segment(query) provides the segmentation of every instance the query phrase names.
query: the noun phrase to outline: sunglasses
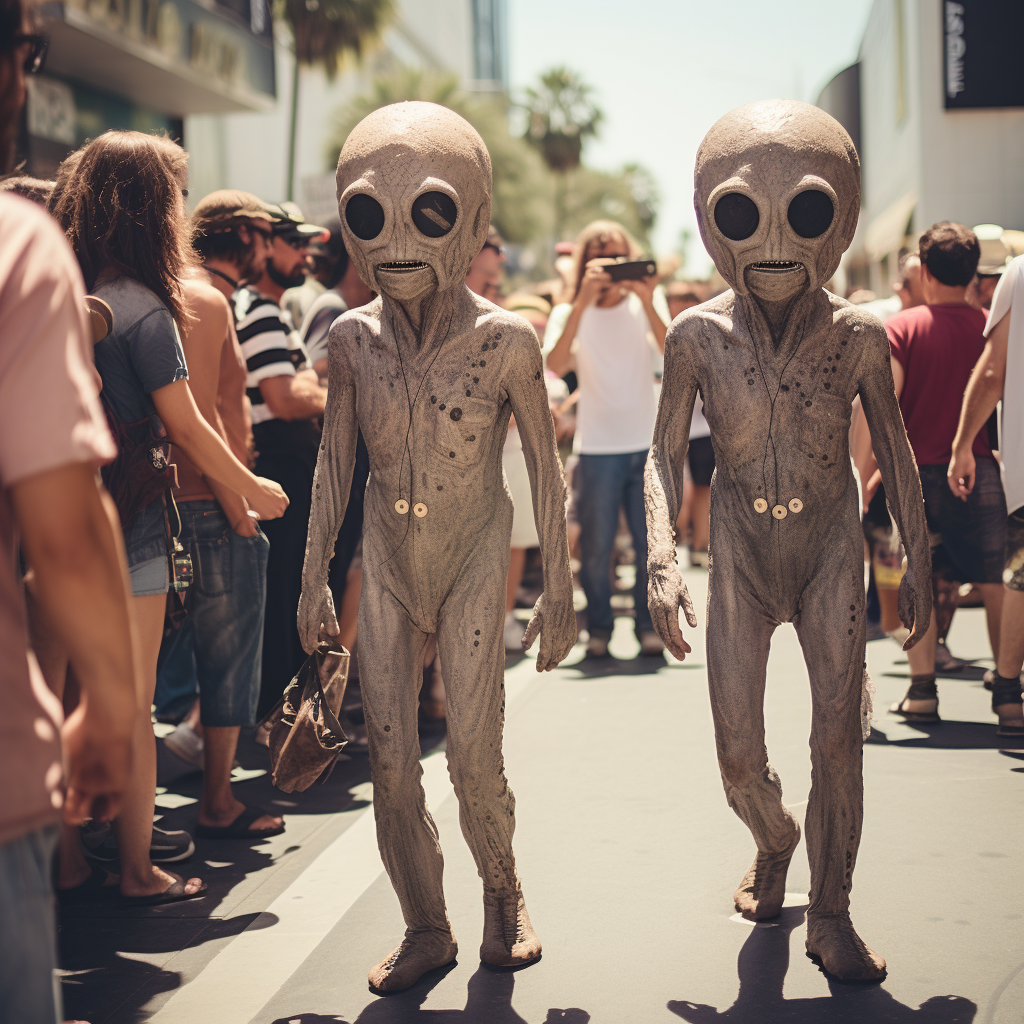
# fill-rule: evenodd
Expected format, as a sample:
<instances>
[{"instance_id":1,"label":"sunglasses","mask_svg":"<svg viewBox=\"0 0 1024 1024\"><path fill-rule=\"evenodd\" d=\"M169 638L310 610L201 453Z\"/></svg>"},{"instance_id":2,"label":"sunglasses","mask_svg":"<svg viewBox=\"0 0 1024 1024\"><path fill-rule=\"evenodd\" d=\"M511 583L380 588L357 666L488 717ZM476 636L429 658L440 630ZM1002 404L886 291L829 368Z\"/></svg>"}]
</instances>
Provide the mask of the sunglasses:
<instances>
[{"instance_id":1,"label":"sunglasses","mask_svg":"<svg viewBox=\"0 0 1024 1024\"><path fill-rule=\"evenodd\" d=\"M46 35L37 34L15 33L11 38L10 49L17 49L23 46L28 47L28 51L24 57L23 68L25 74L36 74L44 68L49 45L49 39Z\"/></svg>"}]
</instances>

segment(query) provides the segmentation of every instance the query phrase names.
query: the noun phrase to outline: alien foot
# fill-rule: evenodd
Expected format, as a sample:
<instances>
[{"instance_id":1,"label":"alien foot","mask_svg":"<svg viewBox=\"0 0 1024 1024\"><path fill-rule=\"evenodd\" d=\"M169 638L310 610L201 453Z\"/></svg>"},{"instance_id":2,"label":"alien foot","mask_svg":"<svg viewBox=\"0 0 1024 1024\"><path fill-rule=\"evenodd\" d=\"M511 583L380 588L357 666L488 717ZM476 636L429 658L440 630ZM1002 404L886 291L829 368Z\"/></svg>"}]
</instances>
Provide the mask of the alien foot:
<instances>
[{"instance_id":1,"label":"alien foot","mask_svg":"<svg viewBox=\"0 0 1024 1024\"><path fill-rule=\"evenodd\" d=\"M413 985L427 972L447 965L453 962L457 956L458 948L452 934L434 931L416 931L409 929L400 945L386 958L371 969L368 980L372 990L378 993L390 993L403 990Z\"/></svg>"},{"instance_id":2,"label":"alien foot","mask_svg":"<svg viewBox=\"0 0 1024 1024\"><path fill-rule=\"evenodd\" d=\"M480 948L480 957L483 962L495 967L512 968L524 966L538 959L542 951L541 943L532 926L525 904L521 889L497 890L484 886L485 925L483 941Z\"/></svg>"},{"instance_id":3,"label":"alien foot","mask_svg":"<svg viewBox=\"0 0 1024 1024\"><path fill-rule=\"evenodd\" d=\"M807 954L814 961L828 974L840 981L851 982L880 982L886 978L886 961L866 945L855 932L848 913L836 914L809 914L807 920L807 938L805 943Z\"/></svg>"},{"instance_id":4,"label":"alien foot","mask_svg":"<svg viewBox=\"0 0 1024 1024\"><path fill-rule=\"evenodd\" d=\"M758 853L751 867L744 877L734 895L735 908L745 917L752 920L761 920L778 916L783 906L788 867L801 835L799 826L794 820L792 839L787 848L779 853Z\"/></svg>"}]
</instances>

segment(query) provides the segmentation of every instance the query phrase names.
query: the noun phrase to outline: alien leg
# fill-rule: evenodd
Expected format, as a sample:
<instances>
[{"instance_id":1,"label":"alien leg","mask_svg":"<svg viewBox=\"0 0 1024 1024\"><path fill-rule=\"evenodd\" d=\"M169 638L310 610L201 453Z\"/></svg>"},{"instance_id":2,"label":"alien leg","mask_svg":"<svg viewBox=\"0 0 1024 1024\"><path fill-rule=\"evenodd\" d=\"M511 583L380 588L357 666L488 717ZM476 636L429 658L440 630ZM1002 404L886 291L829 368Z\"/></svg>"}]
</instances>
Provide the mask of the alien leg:
<instances>
[{"instance_id":1,"label":"alien leg","mask_svg":"<svg viewBox=\"0 0 1024 1024\"><path fill-rule=\"evenodd\" d=\"M357 627L366 651L380 652L360 662L361 689L367 726L377 835L383 863L398 897L407 927L403 943L370 971L370 986L379 991L396 991L414 984L425 972L453 961L457 952L445 906L442 884L443 862L436 827L426 807L419 756L417 712L423 650L427 638L392 594L368 575L364 579Z\"/></svg>"},{"instance_id":2,"label":"alien leg","mask_svg":"<svg viewBox=\"0 0 1024 1024\"><path fill-rule=\"evenodd\" d=\"M861 834L863 800L861 707L864 675L865 633L865 599L858 551L834 548L835 572L824 566L805 591L795 623L810 677L812 704L811 746L812 784L804 821L811 876L810 904L807 917L807 949L834 976L843 980L874 981L885 977L885 961L860 940L853 928L849 913L851 883Z\"/></svg>"},{"instance_id":3,"label":"alien leg","mask_svg":"<svg viewBox=\"0 0 1024 1024\"><path fill-rule=\"evenodd\" d=\"M757 846L757 857L733 896L737 909L750 918L759 919L777 916L784 902L786 871L801 834L798 823L783 805L780 779L768 762L764 736L763 700L770 640L776 623L752 596L740 587L731 566L720 565L713 574L709 599L707 638L708 677L720 769L729 805L749 828Z\"/></svg>"},{"instance_id":4,"label":"alien leg","mask_svg":"<svg viewBox=\"0 0 1024 1024\"><path fill-rule=\"evenodd\" d=\"M474 561L475 572L464 572L443 606L439 622L438 647L446 687L448 732L447 751L449 769L459 803L461 827L484 884L485 925L480 957L493 966L511 967L528 963L540 957L541 945L531 925L520 888L512 846L515 823L515 801L505 776L502 746L505 701L503 632L506 570L509 556L507 541L490 551L479 551Z\"/></svg>"}]
</instances>

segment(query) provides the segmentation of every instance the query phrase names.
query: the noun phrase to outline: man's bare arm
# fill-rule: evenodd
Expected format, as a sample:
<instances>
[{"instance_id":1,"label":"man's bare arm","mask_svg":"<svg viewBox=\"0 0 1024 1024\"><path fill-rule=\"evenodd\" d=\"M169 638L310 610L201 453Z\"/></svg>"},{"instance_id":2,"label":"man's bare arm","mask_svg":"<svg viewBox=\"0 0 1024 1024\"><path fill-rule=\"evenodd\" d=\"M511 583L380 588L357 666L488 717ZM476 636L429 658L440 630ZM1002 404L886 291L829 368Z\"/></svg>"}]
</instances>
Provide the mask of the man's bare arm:
<instances>
[{"instance_id":1,"label":"man's bare arm","mask_svg":"<svg viewBox=\"0 0 1024 1024\"><path fill-rule=\"evenodd\" d=\"M130 767L137 677L129 610L130 589L120 526L113 504L88 464L70 464L26 478L12 485L9 492L26 556L34 574L33 594L48 623L66 647L83 692L83 701L65 726L65 748L69 769L65 816L73 824L90 816L106 820L117 814Z\"/></svg>"},{"instance_id":2,"label":"man's bare arm","mask_svg":"<svg viewBox=\"0 0 1024 1024\"><path fill-rule=\"evenodd\" d=\"M1011 311L1007 313L991 331L982 354L973 370L964 395L959 423L952 447L952 455L947 474L949 486L955 495L965 501L973 489L975 474L975 461L972 450L974 440L996 408L1004 390Z\"/></svg>"},{"instance_id":3,"label":"man's bare arm","mask_svg":"<svg viewBox=\"0 0 1024 1024\"><path fill-rule=\"evenodd\" d=\"M324 415L327 402L327 389L321 387L315 370L301 370L293 376L284 375L266 378L258 383L263 398L273 416L288 421L315 418Z\"/></svg>"},{"instance_id":4,"label":"man's bare arm","mask_svg":"<svg viewBox=\"0 0 1024 1024\"><path fill-rule=\"evenodd\" d=\"M309 654L316 648L321 625L335 636L339 630L328 582L328 571L335 544L347 507L355 464L358 433L355 382L350 366L346 343L367 327L358 320L352 319L337 323L332 330L332 344L329 351L329 384L323 434L315 474L298 613L298 630L304 648Z\"/></svg>"},{"instance_id":5,"label":"man's bare arm","mask_svg":"<svg viewBox=\"0 0 1024 1024\"><path fill-rule=\"evenodd\" d=\"M913 631L903 646L908 649L918 642L928 627L932 608L931 558L925 519L924 502L918 470L906 433L894 387L887 335L878 323L863 322L863 341L858 392L871 436L872 446L885 490L887 503L900 534L907 554L908 572L900 586L899 612L902 622Z\"/></svg>"}]
</instances>

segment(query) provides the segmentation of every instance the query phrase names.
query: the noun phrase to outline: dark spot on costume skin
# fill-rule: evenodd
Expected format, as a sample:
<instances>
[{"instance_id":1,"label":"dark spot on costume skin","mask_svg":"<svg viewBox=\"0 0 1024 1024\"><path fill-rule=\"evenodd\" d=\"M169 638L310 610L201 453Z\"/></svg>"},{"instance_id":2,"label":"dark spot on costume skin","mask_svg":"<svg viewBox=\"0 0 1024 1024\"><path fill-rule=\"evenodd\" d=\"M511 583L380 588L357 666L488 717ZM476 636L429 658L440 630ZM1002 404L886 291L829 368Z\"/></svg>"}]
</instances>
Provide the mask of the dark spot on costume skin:
<instances>
[{"instance_id":1,"label":"dark spot on costume skin","mask_svg":"<svg viewBox=\"0 0 1024 1024\"><path fill-rule=\"evenodd\" d=\"M855 622L856 620L856 615L851 615L851 622Z\"/></svg>"},{"instance_id":2,"label":"dark spot on costume skin","mask_svg":"<svg viewBox=\"0 0 1024 1024\"><path fill-rule=\"evenodd\" d=\"M476 435L470 435L467 440L471 442L475 441L476 439Z\"/></svg>"},{"instance_id":3,"label":"dark spot on costume skin","mask_svg":"<svg viewBox=\"0 0 1024 1024\"><path fill-rule=\"evenodd\" d=\"M479 636L481 633L482 632L478 629L476 630L475 631L475 635Z\"/></svg>"},{"instance_id":4,"label":"dark spot on costume skin","mask_svg":"<svg viewBox=\"0 0 1024 1024\"><path fill-rule=\"evenodd\" d=\"M851 611L855 611L856 610L856 606L855 605L851 605L850 608Z\"/></svg>"},{"instance_id":5,"label":"dark spot on costume skin","mask_svg":"<svg viewBox=\"0 0 1024 1024\"><path fill-rule=\"evenodd\" d=\"M813 453L807 453L807 457L811 459L815 458L814 457Z\"/></svg>"},{"instance_id":6,"label":"dark spot on costume skin","mask_svg":"<svg viewBox=\"0 0 1024 1024\"><path fill-rule=\"evenodd\" d=\"M832 372L835 373L837 372L837 367L833 366L832 368Z\"/></svg>"},{"instance_id":7,"label":"dark spot on costume skin","mask_svg":"<svg viewBox=\"0 0 1024 1024\"><path fill-rule=\"evenodd\" d=\"M471 397L471 392L468 388L465 393L466 397Z\"/></svg>"},{"instance_id":8,"label":"dark spot on costume skin","mask_svg":"<svg viewBox=\"0 0 1024 1024\"><path fill-rule=\"evenodd\" d=\"M389 725L385 725L384 727L384 731L386 732L390 732L391 730L391 726Z\"/></svg>"},{"instance_id":9,"label":"dark spot on costume skin","mask_svg":"<svg viewBox=\"0 0 1024 1024\"><path fill-rule=\"evenodd\" d=\"M827 460L828 458L829 457L825 454L824 454L821 456L822 460Z\"/></svg>"},{"instance_id":10,"label":"dark spot on costume skin","mask_svg":"<svg viewBox=\"0 0 1024 1024\"><path fill-rule=\"evenodd\" d=\"M443 411L447 408L445 403L441 403L439 406L439 410Z\"/></svg>"},{"instance_id":11,"label":"dark spot on costume skin","mask_svg":"<svg viewBox=\"0 0 1024 1024\"><path fill-rule=\"evenodd\" d=\"M754 383L755 382L751 379L748 379L747 382L749 386L752 386Z\"/></svg>"},{"instance_id":12,"label":"dark spot on costume skin","mask_svg":"<svg viewBox=\"0 0 1024 1024\"><path fill-rule=\"evenodd\" d=\"M848 635L853 635L854 630L853 629L849 629L848 631Z\"/></svg>"},{"instance_id":13,"label":"dark spot on costume skin","mask_svg":"<svg viewBox=\"0 0 1024 1024\"><path fill-rule=\"evenodd\" d=\"M781 389L783 392L787 392L790 390L788 385L781 385Z\"/></svg>"},{"instance_id":14,"label":"dark spot on costume skin","mask_svg":"<svg viewBox=\"0 0 1024 1024\"><path fill-rule=\"evenodd\" d=\"M830 383L826 382L824 386L825 386L826 390L830 389Z\"/></svg>"},{"instance_id":15,"label":"dark spot on costume skin","mask_svg":"<svg viewBox=\"0 0 1024 1024\"><path fill-rule=\"evenodd\" d=\"M450 458L455 458L455 452L450 452L449 455Z\"/></svg>"},{"instance_id":16,"label":"dark spot on costume skin","mask_svg":"<svg viewBox=\"0 0 1024 1024\"><path fill-rule=\"evenodd\" d=\"M812 404L813 403L809 400L808 400L804 403L806 407L810 407Z\"/></svg>"},{"instance_id":17,"label":"dark spot on costume skin","mask_svg":"<svg viewBox=\"0 0 1024 1024\"><path fill-rule=\"evenodd\" d=\"M437 400L436 396L431 396L430 400L432 404L436 404Z\"/></svg>"},{"instance_id":18,"label":"dark spot on costume skin","mask_svg":"<svg viewBox=\"0 0 1024 1024\"><path fill-rule=\"evenodd\" d=\"M324 451L326 446L322 444L320 447L320 451Z\"/></svg>"},{"instance_id":19,"label":"dark spot on costume skin","mask_svg":"<svg viewBox=\"0 0 1024 1024\"><path fill-rule=\"evenodd\" d=\"M847 341L846 340L842 340L841 343L841 345L845 346L847 345Z\"/></svg>"},{"instance_id":20,"label":"dark spot on costume skin","mask_svg":"<svg viewBox=\"0 0 1024 1024\"><path fill-rule=\"evenodd\" d=\"M473 377L473 382L474 384L479 383L479 377Z\"/></svg>"},{"instance_id":21,"label":"dark spot on costume skin","mask_svg":"<svg viewBox=\"0 0 1024 1024\"><path fill-rule=\"evenodd\" d=\"M474 647L478 647L479 645L479 641L474 641Z\"/></svg>"},{"instance_id":22,"label":"dark spot on costume skin","mask_svg":"<svg viewBox=\"0 0 1024 1024\"><path fill-rule=\"evenodd\" d=\"M484 342L481 347L481 351L487 351L489 347L488 343Z\"/></svg>"},{"instance_id":23,"label":"dark spot on costume skin","mask_svg":"<svg viewBox=\"0 0 1024 1024\"><path fill-rule=\"evenodd\" d=\"M841 356L838 352L835 357L837 361L841 358Z\"/></svg>"},{"instance_id":24,"label":"dark spot on costume skin","mask_svg":"<svg viewBox=\"0 0 1024 1024\"><path fill-rule=\"evenodd\" d=\"M474 362L470 365L474 368L476 368L478 364L475 362Z\"/></svg>"},{"instance_id":25,"label":"dark spot on costume skin","mask_svg":"<svg viewBox=\"0 0 1024 1024\"><path fill-rule=\"evenodd\" d=\"M495 334L494 339L495 340L499 340L502 338L502 334L499 332Z\"/></svg>"},{"instance_id":26,"label":"dark spot on costume skin","mask_svg":"<svg viewBox=\"0 0 1024 1024\"><path fill-rule=\"evenodd\" d=\"M486 361L482 359L478 362L481 367L485 367L486 365Z\"/></svg>"},{"instance_id":27,"label":"dark spot on costume skin","mask_svg":"<svg viewBox=\"0 0 1024 1024\"><path fill-rule=\"evenodd\" d=\"M437 491L441 492L442 490L443 492L443 486L441 485L437 485Z\"/></svg>"},{"instance_id":28,"label":"dark spot on costume skin","mask_svg":"<svg viewBox=\"0 0 1024 1024\"><path fill-rule=\"evenodd\" d=\"M450 419L456 422L460 420L462 416L462 412L461 408L455 407L450 412Z\"/></svg>"},{"instance_id":29,"label":"dark spot on costume skin","mask_svg":"<svg viewBox=\"0 0 1024 1024\"><path fill-rule=\"evenodd\" d=\"M534 376L534 380L539 380L541 377L541 372L537 371Z\"/></svg>"},{"instance_id":30,"label":"dark spot on costume skin","mask_svg":"<svg viewBox=\"0 0 1024 1024\"><path fill-rule=\"evenodd\" d=\"M801 392L800 395L801 398L805 398L806 397L805 393Z\"/></svg>"},{"instance_id":31,"label":"dark spot on costume skin","mask_svg":"<svg viewBox=\"0 0 1024 1024\"><path fill-rule=\"evenodd\" d=\"M827 361L830 362L832 361L832 357L827 357Z\"/></svg>"},{"instance_id":32,"label":"dark spot on costume skin","mask_svg":"<svg viewBox=\"0 0 1024 1024\"><path fill-rule=\"evenodd\" d=\"M723 350L728 350L728 347L730 347L726 344L723 345Z\"/></svg>"}]
</instances>

